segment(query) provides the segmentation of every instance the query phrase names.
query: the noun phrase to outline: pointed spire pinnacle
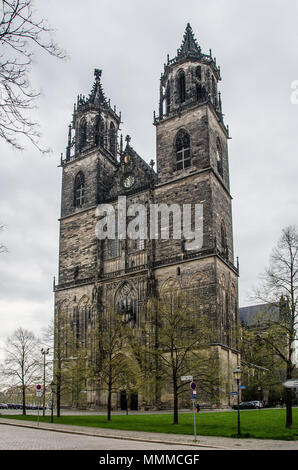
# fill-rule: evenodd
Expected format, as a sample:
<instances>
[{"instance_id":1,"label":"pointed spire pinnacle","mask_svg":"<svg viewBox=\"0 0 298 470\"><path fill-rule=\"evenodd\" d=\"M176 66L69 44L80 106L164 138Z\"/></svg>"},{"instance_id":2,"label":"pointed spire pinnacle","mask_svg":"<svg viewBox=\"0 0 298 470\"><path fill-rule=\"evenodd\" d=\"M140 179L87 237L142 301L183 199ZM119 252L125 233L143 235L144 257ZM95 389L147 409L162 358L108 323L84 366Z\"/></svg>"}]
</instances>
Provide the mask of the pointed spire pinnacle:
<instances>
[{"instance_id":1,"label":"pointed spire pinnacle","mask_svg":"<svg viewBox=\"0 0 298 470\"><path fill-rule=\"evenodd\" d=\"M197 42L197 41L194 36L190 23L187 23L183 38L182 43L180 47L177 52L177 57L186 57L190 55L195 56L200 56L201 54L201 49Z\"/></svg>"},{"instance_id":2,"label":"pointed spire pinnacle","mask_svg":"<svg viewBox=\"0 0 298 470\"><path fill-rule=\"evenodd\" d=\"M101 80L102 70L98 69L94 70L95 81L93 85L93 87L89 96L88 99L89 102L94 103L100 104L104 106L108 106L108 102L105 96L101 82Z\"/></svg>"}]
</instances>

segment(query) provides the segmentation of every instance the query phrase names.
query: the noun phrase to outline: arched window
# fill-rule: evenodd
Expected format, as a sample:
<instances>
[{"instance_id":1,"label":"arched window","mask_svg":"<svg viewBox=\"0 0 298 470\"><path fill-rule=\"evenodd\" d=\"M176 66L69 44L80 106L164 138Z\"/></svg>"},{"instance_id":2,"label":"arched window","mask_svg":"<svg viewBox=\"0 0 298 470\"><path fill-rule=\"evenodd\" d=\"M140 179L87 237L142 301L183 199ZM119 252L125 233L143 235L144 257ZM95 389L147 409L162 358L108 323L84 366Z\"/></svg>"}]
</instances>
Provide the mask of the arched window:
<instances>
[{"instance_id":1,"label":"arched window","mask_svg":"<svg viewBox=\"0 0 298 470\"><path fill-rule=\"evenodd\" d=\"M223 155L221 143L219 138L217 136L216 143L216 152L217 168L220 175L223 176Z\"/></svg>"},{"instance_id":2,"label":"arched window","mask_svg":"<svg viewBox=\"0 0 298 470\"><path fill-rule=\"evenodd\" d=\"M109 240L108 239L110 255L111 258L115 258L119 256L120 254L118 232L118 226L117 221L116 219L115 236L115 237Z\"/></svg>"},{"instance_id":3,"label":"arched window","mask_svg":"<svg viewBox=\"0 0 298 470\"><path fill-rule=\"evenodd\" d=\"M104 123L101 117L102 116L98 116L96 120L95 129L95 144L96 146L100 145L102 148L104 145Z\"/></svg>"},{"instance_id":4,"label":"arched window","mask_svg":"<svg viewBox=\"0 0 298 470\"><path fill-rule=\"evenodd\" d=\"M116 148L115 131L115 127L113 122L111 122L110 125L110 151L114 157L116 154Z\"/></svg>"},{"instance_id":5,"label":"arched window","mask_svg":"<svg viewBox=\"0 0 298 470\"><path fill-rule=\"evenodd\" d=\"M85 145L87 141L87 123L85 119L83 119L80 124L79 135L79 140L80 152L82 149Z\"/></svg>"},{"instance_id":6,"label":"arched window","mask_svg":"<svg viewBox=\"0 0 298 470\"><path fill-rule=\"evenodd\" d=\"M166 113L167 115L170 111L170 102L171 96L170 89L170 85L168 82L166 90Z\"/></svg>"},{"instance_id":7,"label":"arched window","mask_svg":"<svg viewBox=\"0 0 298 470\"><path fill-rule=\"evenodd\" d=\"M191 162L190 155L190 139L188 134L184 131L180 131L177 136L176 141L176 170L179 170L190 167Z\"/></svg>"},{"instance_id":8,"label":"arched window","mask_svg":"<svg viewBox=\"0 0 298 470\"><path fill-rule=\"evenodd\" d=\"M202 70L200 65L196 67L196 73L195 71L196 77L200 82L202 78Z\"/></svg>"},{"instance_id":9,"label":"arched window","mask_svg":"<svg viewBox=\"0 0 298 470\"><path fill-rule=\"evenodd\" d=\"M205 90L203 86L201 84L197 84L196 87L196 97L198 102L203 101L205 98Z\"/></svg>"},{"instance_id":10,"label":"arched window","mask_svg":"<svg viewBox=\"0 0 298 470\"><path fill-rule=\"evenodd\" d=\"M212 77L212 92L214 98L216 95L216 84L213 74Z\"/></svg>"},{"instance_id":11,"label":"arched window","mask_svg":"<svg viewBox=\"0 0 298 470\"><path fill-rule=\"evenodd\" d=\"M228 249L227 242L226 229L224 224L222 221L221 226L221 251L224 257L227 258L228 258Z\"/></svg>"},{"instance_id":12,"label":"arched window","mask_svg":"<svg viewBox=\"0 0 298 470\"><path fill-rule=\"evenodd\" d=\"M178 89L179 99L180 103L184 103L186 98L185 85L185 75L183 71L182 70L179 74L178 79Z\"/></svg>"},{"instance_id":13,"label":"arched window","mask_svg":"<svg viewBox=\"0 0 298 470\"><path fill-rule=\"evenodd\" d=\"M125 282L115 296L115 305L117 313L121 316L122 322L130 324L128 325L133 326L137 321L137 304L138 306L137 298L137 294L134 290L132 286L126 282Z\"/></svg>"},{"instance_id":14,"label":"arched window","mask_svg":"<svg viewBox=\"0 0 298 470\"><path fill-rule=\"evenodd\" d=\"M84 204L85 184L85 179L84 175L81 171L76 175L75 179L74 188L74 206L76 207L80 207Z\"/></svg>"}]
</instances>

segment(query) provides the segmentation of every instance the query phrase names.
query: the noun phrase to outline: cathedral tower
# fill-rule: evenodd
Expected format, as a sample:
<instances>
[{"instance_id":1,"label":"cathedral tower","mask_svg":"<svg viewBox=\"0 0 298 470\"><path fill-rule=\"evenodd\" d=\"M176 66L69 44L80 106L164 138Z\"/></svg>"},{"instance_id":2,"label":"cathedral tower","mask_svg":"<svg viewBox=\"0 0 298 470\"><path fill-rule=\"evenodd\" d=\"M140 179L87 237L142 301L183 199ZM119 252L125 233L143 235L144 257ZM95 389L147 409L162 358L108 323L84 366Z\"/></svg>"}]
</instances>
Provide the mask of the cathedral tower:
<instances>
[{"instance_id":1,"label":"cathedral tower","mask_svg":"<svg viewBox=\"0 0 298 470\"><path fill-rule=\"evenodd\" d=\"M179 204L203 204L203 247L197 251L185 251L184 243L177 240L160 240L156 247L155 262L161 266L167 258L167 275L181 287L194 285L198 292L203 310L217 321L217 332L213 342L228 348L236 346L233 331L238 317L237 268L234 263L231 200L229 181L228 148L227 143L229 136L228 130L223 121L221 98L217 83L221 80L220 70L211 54L204 54L194 37L190 24L186 28L181 46L177 51L176 57L170 60L168 56L160 82L159 117L155 115L158 183L155 188L155 199L156 203ZM163 267L155 271L157 279L161 277L160 286L164 280Z\"/></svg>"}]
</instances>

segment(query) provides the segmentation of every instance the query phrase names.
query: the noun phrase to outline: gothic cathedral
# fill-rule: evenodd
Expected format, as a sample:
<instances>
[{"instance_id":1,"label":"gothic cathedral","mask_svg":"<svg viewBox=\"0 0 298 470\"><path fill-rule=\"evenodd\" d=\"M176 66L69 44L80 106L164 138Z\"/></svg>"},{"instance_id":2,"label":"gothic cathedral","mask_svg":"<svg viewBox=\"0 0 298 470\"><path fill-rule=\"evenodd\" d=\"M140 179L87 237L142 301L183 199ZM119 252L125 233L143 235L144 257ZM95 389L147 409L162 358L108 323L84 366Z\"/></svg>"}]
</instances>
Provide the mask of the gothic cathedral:
<instances>
[{"instance_id":1,"label":"gothic cathedral","mask_svg":"<svg viewBox=\"0 0 298 470\"><path fill-rule=\"evenodd\" d=\"M131 322L133 328L141 328L146 321L146 308L148 300L170 289L181 290L193 289L199 298L202 311L216 320L216 330L212 345L221 362L225 376L229 377L222 405L230 404L230 392L233 388L232 371L240 360L234 330L238 320L238 267L234 262L231 199L229 179L228 147L229 131L223 120L222 106L218 83L221 79L220 70L211 54L203 54L188 23L181 45L173 59L167 58L160 81L159 114L154 113L154 125L156 129L156 172L153 161L146 163L133 147L129 135L124 140L119 134L121 116L106 97L102 85L101 70L96 69L93 87L88 97L78 96L69 130L65 157L61 157L62 185L58 283L54 284L55 298L55 316L66 315L77 339L87 344L88 336L109 305ZM156 204L191 204L195 202L203 205L203 245L199 250L185 250L185 239L137 240L124 239L100 240L95 236L96 207L104 202L116 205L119 196L126 196L127 203ZM88 406L104 404L91 384L86 393Z\"/></svg>"}]
</instances>

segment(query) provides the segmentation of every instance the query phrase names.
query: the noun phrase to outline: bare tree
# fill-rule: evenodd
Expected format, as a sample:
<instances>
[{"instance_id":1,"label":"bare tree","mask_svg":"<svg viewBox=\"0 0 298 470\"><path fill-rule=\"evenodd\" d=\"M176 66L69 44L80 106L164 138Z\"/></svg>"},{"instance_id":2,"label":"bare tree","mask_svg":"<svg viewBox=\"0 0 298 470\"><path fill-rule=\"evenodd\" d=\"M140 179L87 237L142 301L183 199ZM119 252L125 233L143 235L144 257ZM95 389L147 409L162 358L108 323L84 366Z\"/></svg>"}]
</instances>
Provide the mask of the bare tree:
<instances>
[{"instance_id":1,"label":"bare tree","mask_svg":"<svg viewBox=\"0 0 298 470\"><path fill-rule=\"evenodd\" d=\"M160 370L159 375L168 385L170 383L172 387L174 407L173 416L173 423L178 425L178 419L179 397L187 389L187 384L181 381L181 375L191 375L200 379L200 387L205 387L215 395L219 384L219 372L217 360L212 350L209 345L212 341L212 325L207 317L199 313L199 308L196 299L186 294L179 292L169 292L160 299L155 301L154 306L158 316L157 326L158 332L158 343L152 349L152 354L158 356L158 362Z\"/></svg>"},{"instance_id":2,"label":"bare tree","mask_svg":"<svg viewBox=\"0 0 298 470\"><path fill-rule=\"evenodd\" d=\"M0 4L0 43L1 47L0 60L0 137L16 149L24 149L19 139L24 135L35 146L42 151L38 143L40 136L37 123L29 117L29 113L35 106L36 101L40 94L32 88L29 77L30 70L35 50L39 48L52 56L62 59L66 57L65 52L53 41L53 31L44 19L39 19L33 9L33 0L2 0Z\"/></svg>"},{"instance_id":3,"label":"bare tree","mask_svg":"<svg viewBox=\"0 0 298 470\"><path fill-rule=\"evenodd\" d=\"M22 328L18 328L7 340L7 344L5 350L6 355L4 365L2 371L3 375L8 378L12 386L17 386L21 388L22 392L23 415L26 415L26 392L29 386L37 383L40 379L42 374L41 370L40 355L40 343L33 333Z\"/></svg>"},{"instance_id":4,"label":"bare tree","mask_svg":"<svg viewBox=\"0 0 298 470\"><path fill-rule=\"evenodd\" d=\"M112 393L119 390L119 385L123 386L123 374L128 378L132 369L132 356L130 355L129 344L127 338L127 330L128 326L124 324L119 315L112 309L108 309L106 315L101 319L99 335L99 355L98 374L101 386L105 388L107 392L107 419L111 420L112 398ZM126 384L126 390L130 386Z\"/></svg>"},{"instance_id":5,"label":"bare tree","mask_svg":"<svg viewBox=\"0 0 298 470\"><path fill-rule=\"evenodd\" d=\"M258 338L262 341L267 343L281 360L285 368L285 375L287 379L292 379L295 366L295 344L298 338L297 336L298 318L297 312L298 288L298 235L297 228L293 226L289 226L282 230L282 234L276 248L272 252L270 259L270 264L262 277L263 279L262 285L256 290L256 295L258 299L279 309L279 316L276 318L269 314L264 314L262 319L260 332L258 334ZM285 391L286 399L286 428L292 428L292 390L287 387Z\"/></svg>"}]
</instances>

